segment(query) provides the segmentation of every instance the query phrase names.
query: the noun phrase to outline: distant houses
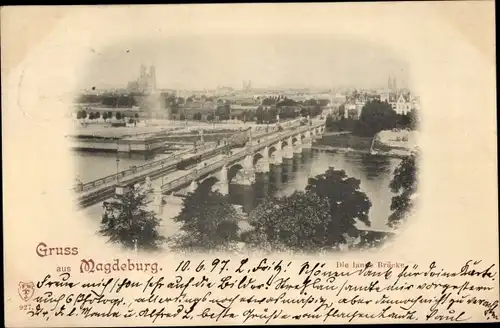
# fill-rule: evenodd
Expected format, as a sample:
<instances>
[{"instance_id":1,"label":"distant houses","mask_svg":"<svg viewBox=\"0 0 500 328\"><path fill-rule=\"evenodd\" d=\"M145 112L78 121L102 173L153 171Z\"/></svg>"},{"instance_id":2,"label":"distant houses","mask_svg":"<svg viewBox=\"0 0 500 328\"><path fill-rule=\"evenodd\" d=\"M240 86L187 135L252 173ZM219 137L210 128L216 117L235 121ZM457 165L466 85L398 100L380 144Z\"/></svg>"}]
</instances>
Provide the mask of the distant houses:
<instances>
[{"instance_id":1,"label":"distant houses","mask_svg":"<svg viewBox=\"0 0 500 328\"><path fill-rule=\"evenodd\" d=\"M359 119L363 108L368 101L378 100L390 104L393 110L398 114L406 114L415 109L419 109L419 99L413 95L408 91L401 90L399 91L366 92L359 92L355 91L346 96L344 104L339 107L343 109L339 112L344 119Z\"/></svg>"},{"instance_id":2,"label":"distant houses","mask_svg":"<svg viewBox=\"0 0 500 328\"><path fill-rule=\"evenodd\" d=\"M215 113L218 107L217 103L213 100L191 100L179 105L177 113L172 113L171 118L174 119L193 120L198 114L201 115L201 119L206 120L210 115L215 116Z\"/></svg>"},{"instance_id":3,"label":"distant houses","mask_svg":"<svg viewBox=\"0 0 500 328\"><path fill-rule=\"evenodd\" d=\"M407 91L403 92L388 92L381 94L381 101L389 103L394 110L399 114L406 114L414 109L419 109L419 99Z\"/></svg>"}]
</instances>

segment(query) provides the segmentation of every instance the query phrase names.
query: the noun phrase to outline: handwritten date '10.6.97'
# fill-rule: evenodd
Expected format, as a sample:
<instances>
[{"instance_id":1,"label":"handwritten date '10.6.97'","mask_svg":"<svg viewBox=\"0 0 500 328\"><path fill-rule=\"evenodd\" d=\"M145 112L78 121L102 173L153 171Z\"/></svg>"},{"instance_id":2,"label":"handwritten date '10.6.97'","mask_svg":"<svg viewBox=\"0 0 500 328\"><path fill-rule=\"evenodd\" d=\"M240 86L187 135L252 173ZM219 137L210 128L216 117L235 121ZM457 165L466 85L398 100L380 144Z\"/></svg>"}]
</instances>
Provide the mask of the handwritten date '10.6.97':
<instances>
[{"instance_id":1,"label":"handwritten date '10.6.97'","mask_svg":"<svg viewBox=\"0 0 500 328\"><path fill-rule=\"evenodd\" d=\"M250 323L258 324L296 321L325 323L332 322L432 322L462 322L470 320L498 320L498 295L495 291L498 284L495 265L488 265L480 261L466 261L462 266L448 270L440 267L434 262L424 266L385 262L350 263L296 262L273 261L266 258L256 261L245 258L238 261L223 259L193 262L185 260L177 264L172 272L163 271L163 275L148 275L142 279L108 276L92 279L92 275L81 275L77 278L68 273L47 274L37 281L34 297L18 308L27 315L49 321L65 317L118 319L139 318L144 324L180 321L203 320L215 322Z\"/></svg>"}]
</instances>

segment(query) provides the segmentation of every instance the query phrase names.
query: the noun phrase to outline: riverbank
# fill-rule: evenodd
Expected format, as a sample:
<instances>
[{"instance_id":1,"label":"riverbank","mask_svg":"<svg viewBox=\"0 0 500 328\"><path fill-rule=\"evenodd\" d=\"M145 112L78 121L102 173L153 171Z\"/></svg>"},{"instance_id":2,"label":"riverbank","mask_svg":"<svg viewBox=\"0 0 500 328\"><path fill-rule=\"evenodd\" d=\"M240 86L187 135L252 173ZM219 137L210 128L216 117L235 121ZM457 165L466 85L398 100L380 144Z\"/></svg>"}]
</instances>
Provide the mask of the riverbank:
<instances>
[{"instance_id":1,"label":"riverbank","mask_svg":"<svg viewBox=\"0 0 500 328\"><path fill-rule=\"evenodd\" d=\"M394 158L399 159L403 159L411 154L411 152L395 151L394 150L390 151L376 151L370 152L370 150L360 149L356 149L340 147L335 147L323 145L312 145L311 149L319 151L325 151L335 153L343 153L341 154L350 153L355 153L376 156L380 156Z\"/></svg>"},{"instance_id":2,"label":"riverbank","mask_svg":"<svg viewBox=\"0 0 500 328\"><path fill-rule=\"evenodd\" d=\"M415 131L397 130L399 131L382 131L373 137L363 137L354 135L348 132L331 132L325 135L313 145L313 149L317 150L344 153L354 152L364 154L368 154L380 156L385 156L402 159L407 156L411 155L412 151L416 149L416 135Z\"/></svg>"}]
</instances>

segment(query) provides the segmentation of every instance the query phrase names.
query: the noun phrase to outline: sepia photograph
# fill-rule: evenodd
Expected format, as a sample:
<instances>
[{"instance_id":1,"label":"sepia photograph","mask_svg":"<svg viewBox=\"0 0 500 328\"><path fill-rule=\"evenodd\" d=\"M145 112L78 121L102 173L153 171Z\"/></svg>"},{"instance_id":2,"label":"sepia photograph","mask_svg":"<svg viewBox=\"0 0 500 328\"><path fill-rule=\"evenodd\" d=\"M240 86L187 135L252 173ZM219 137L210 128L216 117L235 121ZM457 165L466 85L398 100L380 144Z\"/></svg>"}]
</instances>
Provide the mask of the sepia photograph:
<instances>
[{"instance_id":1,"label":"sepia photograph","mask_svg":"<svg viewBox=\"0 0 500 328\"><path fill-rule=\"evenodd\" d=\"M76 168L74 191L77 202L104 240L138 251L178 251L187 252L260 250L310 253L381 247L414 212L418 193L418 173L419 95L412 90L411 69L406 61L379 44L366 41L316 36L201 36L154 40L137 40L111 45L88 62L71 110L73 132L69 135Z\"/></svg>"},{"instance_id":2,"label":"sepia photograph","mask_svg":"<svg viewBox=\"0 0 500 328\"><path fill-rule=\"evenodd\" d=\"M120 327L315 324L351 324L500 322L499 257L495 28L494 1L394 1L386 2L49 6L1 7L2 149L5 324L9 327Z\"/></svg>"}]
</instances>

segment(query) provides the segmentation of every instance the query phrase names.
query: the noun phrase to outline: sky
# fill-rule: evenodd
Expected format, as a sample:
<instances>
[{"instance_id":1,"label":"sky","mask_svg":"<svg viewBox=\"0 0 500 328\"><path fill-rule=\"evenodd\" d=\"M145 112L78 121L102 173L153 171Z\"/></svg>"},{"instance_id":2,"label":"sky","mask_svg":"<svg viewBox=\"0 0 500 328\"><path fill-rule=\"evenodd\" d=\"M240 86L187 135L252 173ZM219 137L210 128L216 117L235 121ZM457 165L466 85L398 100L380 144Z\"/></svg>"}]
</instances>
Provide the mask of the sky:
<instances>
[{"instance_id":1,"label":"sky","mask_svg":"<svg viewBox=\"0 0 500 328\"><path fill-rule=\"evenodd\" d=\"M319 36L276 37L272 36L245 36L240 37L228 36L212 37L204 36L176 38L131 40L125 43L111 45L92 54L92 58L82 69L82 78L80 88L89 88L126 87L128 81L134 80L138 77L141 64L156 66L157 87L163 89L212 89L220 85L241 88L243 81L251 80L253 88L324 88L347 87L370 88L387 86L387 80L390 75L396 76L399 86L409 87L409 78L408 65L404 58L397 58L391 50L367 41L347 39L335 39Z\"/></svg>"}]
</instances>

